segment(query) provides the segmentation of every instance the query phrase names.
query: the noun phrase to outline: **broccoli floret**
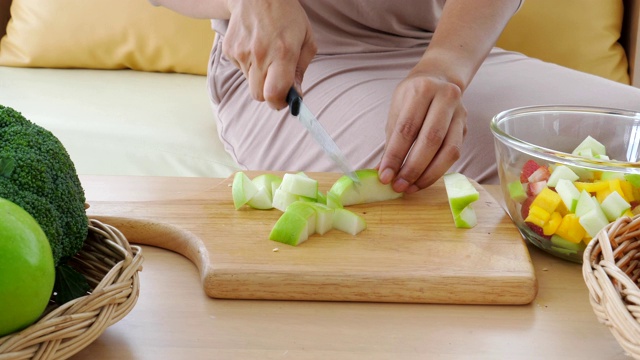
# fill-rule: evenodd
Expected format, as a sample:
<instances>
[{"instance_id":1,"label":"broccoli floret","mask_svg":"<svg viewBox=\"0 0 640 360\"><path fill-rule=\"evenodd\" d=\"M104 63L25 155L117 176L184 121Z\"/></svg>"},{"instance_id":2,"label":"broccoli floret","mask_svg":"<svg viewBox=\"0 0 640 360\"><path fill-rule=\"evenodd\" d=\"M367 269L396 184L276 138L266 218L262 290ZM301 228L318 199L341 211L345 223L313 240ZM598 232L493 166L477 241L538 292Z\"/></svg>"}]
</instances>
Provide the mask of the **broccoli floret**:
<instances>
[{"instance_id":1,"label":"broccoli floret","mask_svg":"<svg viewBox=\"0 0 640 360\"><path fill-rule=\"evenodd\" d=\"M82 247L88 232L88 220L85 209L85 194L80 182L73 162L59 139L49 131L29 121L19 112L11 108L0 105L0 197L13 201L33 216L49 239L53 254L55 265L58 266L77 253Z\"/></svg>"}]
</instances>

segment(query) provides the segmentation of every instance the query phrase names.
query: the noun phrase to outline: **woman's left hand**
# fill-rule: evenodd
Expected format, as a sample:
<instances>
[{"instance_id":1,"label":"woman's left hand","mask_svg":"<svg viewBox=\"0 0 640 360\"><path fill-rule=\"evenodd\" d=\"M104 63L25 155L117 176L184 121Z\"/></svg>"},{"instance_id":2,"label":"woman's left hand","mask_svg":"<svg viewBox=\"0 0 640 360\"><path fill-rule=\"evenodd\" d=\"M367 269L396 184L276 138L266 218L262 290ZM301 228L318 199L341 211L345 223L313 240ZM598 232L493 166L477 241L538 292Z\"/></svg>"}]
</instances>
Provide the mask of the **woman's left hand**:
<instances>
[{"instance_id":1,"label":"woman's left hand","mask_svg":"<svg viewBox=\"0 0 640 360\"><path fill-rule=\"evenodd\" d=\"M398 85L393 94L386 131L387 137L384 153L378 168L380 180L384 183L392 183L393 189L398 192L412 193L429 186L442 176L459 157L466 130L466 110L461 102L462 92L461 87L441 76L414 69L411 74Z\"/></svg>"}]
</instances>

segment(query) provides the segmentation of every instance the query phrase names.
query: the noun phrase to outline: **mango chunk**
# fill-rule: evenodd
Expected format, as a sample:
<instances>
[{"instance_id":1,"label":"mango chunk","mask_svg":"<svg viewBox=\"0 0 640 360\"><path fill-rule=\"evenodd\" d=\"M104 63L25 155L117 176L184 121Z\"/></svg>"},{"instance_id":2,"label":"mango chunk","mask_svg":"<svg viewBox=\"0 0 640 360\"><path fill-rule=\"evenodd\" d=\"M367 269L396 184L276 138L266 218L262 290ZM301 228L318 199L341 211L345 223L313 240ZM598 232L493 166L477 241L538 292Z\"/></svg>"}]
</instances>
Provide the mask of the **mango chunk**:
<instances>
[{"instance_id":1,"label":"mango chunk","mask_svg":"<svg viewBox=\"0 0 640 360\"><path fill-rule=\"evenodd\" d=\"M586 231L579 222L579 217L572 213L570 213L563 216L562 220L554 233L566 240L570 241L574 243L578 243L585 237Z\"/></svg>"},{"instance_id":2,"label":"mango chunk","mask_svg":"<svg viewBox=\"0 0 640 360\"><path fill-rule=\"evenodd\" d=\"M562 201L562 199L558 193L552 190L547 187L545 187L535 198L530 206L537 206L541 208L550 214L555 211L558 206Z\"/></svg>"}]
</instances>

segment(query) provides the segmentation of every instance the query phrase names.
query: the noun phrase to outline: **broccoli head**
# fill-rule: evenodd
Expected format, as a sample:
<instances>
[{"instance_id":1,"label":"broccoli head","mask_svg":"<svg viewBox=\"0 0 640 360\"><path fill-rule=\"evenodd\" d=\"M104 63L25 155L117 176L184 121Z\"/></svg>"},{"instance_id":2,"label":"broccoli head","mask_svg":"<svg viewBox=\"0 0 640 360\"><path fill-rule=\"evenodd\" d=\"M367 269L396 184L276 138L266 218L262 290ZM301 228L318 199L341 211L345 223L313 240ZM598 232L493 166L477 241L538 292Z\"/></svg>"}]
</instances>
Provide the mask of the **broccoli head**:
<instances>
[{"instance_id":1,"label":"broccoli head","mask_svg":"<svg viewBox=\"0 0 640 360\"><path fill-rule=\"evenodd\" d=\"M11 108L0 105L0 197L13 201L33 216L49 239L55 264L57 266L77 253L82 247L88 232L88 220L85 209L85 194L80 182L73 162L59 139L49 131L29 121L19 112Z\"/></svg>"}]
</instances>

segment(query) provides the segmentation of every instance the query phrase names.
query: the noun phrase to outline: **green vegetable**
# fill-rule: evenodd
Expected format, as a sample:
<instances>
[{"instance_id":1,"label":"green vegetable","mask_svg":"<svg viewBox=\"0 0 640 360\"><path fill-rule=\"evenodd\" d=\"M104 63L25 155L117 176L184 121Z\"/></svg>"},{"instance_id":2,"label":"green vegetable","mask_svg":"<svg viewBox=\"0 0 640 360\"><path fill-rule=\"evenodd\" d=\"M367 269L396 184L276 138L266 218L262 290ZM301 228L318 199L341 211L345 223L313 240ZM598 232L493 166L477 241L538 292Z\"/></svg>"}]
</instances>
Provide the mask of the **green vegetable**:
<instances>
[{"instance_id":1,"label":"green vegetable","mask_svg":"<svg viewBox=\"0 0 640 360\"><path fill-rule=\"evenodd\" d=\"M88 219L84 208L85 196L74 165L62 143L49 131L29 121L19 112L11 108L0 105L0 197L10 200L24 209L37 221L49 240L56 267L64 263L81 249L88 232Z\"/></svg>"}]
</instances>

